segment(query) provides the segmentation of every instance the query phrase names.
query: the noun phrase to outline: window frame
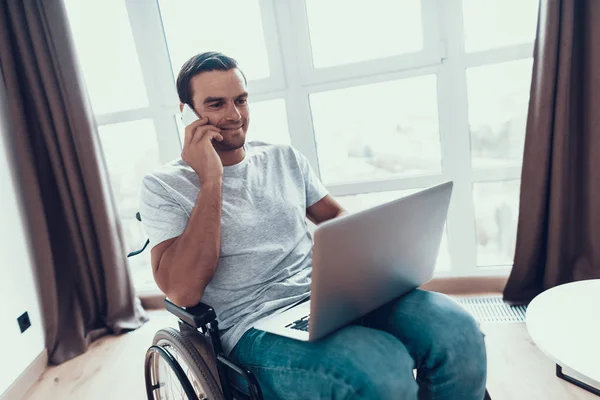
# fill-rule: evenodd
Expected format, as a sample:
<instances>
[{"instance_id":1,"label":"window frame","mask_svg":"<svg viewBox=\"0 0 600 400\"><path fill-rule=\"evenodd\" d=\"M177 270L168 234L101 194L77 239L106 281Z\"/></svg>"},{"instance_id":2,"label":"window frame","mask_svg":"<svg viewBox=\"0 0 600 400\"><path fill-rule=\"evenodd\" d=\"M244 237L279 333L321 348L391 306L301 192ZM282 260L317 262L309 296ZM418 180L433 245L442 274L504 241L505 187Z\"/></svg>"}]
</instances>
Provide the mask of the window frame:
<instances>
[{"instance_id":1,"label":"window frame","mask_svg":"<svg viewBox=\"0 0 600 400\"><path fill-rule=\"evenodd\" d=\"M305 0L299 1L292 1L286 0L281 2L280 6L289 8L291 15L298 16L291 21L293 32L294 42L289 44L296 48L297 61L300 72L300 80L304 86L310 86L329 83L339 80L348 80L399 71L437 65L443 57L443 48L438 30L436 0L421 0L423 47L421 51L371 60L320 68L314 68L306 4Z\"/></svg>"},{"instance_id":2,"label":"window frame","mask_svg":"<svg viewBox=\"0 0 600 400\"><path fill-rule=\"evenodd\" d=\"M306 156L319 177L320 172L309 99L312 93L388 81L433 73L437 75L437 101L442 162L442 172L438 174L400 177L375 181L327 185L333 196L341 196L430 186L452 179L455 185L447 222L448 246L451 264L450 271L436 271L436 277L479 276L508 275L512 265L478 267L474 204L472 187L475 183L519 179L521 171L518 165L506 167L472 170L471 165L471 145L469 131L466 68L532 57L533 43L529 43L476 52L466 52L464 48L462 0L422 0L423 49L419 52L380 59L317 69L313 67L305 2L297 0L259 0L271 76L267 78L249 82L252 103L280 98L285 100L291 144ZM147 118L152 119L156 130L161 162L165 163L180 156L181 146L175 117L179 114L179 105L158 1L124 0L126 6L150 106L96 116L98 126ZM135 210L131 210L131 215L121 215L125 219L134 218Z\"/></svg>"}]
</instances>

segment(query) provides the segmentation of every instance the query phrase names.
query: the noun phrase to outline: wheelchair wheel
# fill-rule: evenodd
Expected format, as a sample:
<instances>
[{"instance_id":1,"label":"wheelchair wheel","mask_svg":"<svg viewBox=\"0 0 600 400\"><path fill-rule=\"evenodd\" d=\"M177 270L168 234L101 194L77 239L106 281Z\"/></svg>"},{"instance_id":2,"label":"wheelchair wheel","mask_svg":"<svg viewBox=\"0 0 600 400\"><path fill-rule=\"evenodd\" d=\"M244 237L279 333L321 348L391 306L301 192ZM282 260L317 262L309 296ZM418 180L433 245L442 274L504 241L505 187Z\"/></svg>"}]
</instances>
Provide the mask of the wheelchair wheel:
<instances>
[{"instance_id":1,"label":"wheelchair wheel","mask_svg":"<svg viewBox=\"0 0 600 400\"><path fill-rule=\"evenodd\" d=\"M218 384L218 380L202 358L192 340L173 328L166 328L158 331L155 335L152 348L150 347L146 354L145 372L146 376L146 388L149 400L186 400L190 399L213 400L223 400L223 395Z\"/></svg>"}]
</instances>

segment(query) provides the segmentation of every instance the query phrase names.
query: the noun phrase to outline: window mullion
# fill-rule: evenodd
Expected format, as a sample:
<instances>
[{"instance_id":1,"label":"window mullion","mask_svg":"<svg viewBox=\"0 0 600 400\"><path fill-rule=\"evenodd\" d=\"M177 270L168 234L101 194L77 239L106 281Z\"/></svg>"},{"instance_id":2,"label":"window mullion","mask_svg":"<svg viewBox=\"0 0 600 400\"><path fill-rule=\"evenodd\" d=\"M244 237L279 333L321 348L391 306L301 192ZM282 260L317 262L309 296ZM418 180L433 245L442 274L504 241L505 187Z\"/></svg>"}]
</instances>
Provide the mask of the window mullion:
<instances>
[{"instance_id":1,"label":"window mullion","mask_svg":"<svg viewBox=\"0 0 600 400\"><path fill-rule=\"evenodd\" d=\"M363 194L368 194L382 192L425 188L443 183L447 180L445 176L440 174L430 174L432 175L408 176L380 180L361 182L339 183L329 184L328 188L333 196L343 196Z\"/></svg>"},{"instance_id":2,"label":"window mullion","mask_svg":"<svg viewBox=\"0 0 600 400\"><path fill-rule=\"evenodd\" d=\"M301 33L294 30L295 18L305 18L293 14L297 0L283 0L275 2L275 8L278 32L280 40L283 71L286 79L286 89L285 94L289 131L292 145L307 157L316 174L320 176L317 151L314 135L308 92L302 89L302 69L311 68L310 52L305 51L310 38L306 35L297 36ZM297 45L302 41L305 45Z\"/></svg>"},{"instance_id":3,"label":"window mullion","mask_svg":"<svg viewBox=\"0 0 600 400\"><path fill-rule=\"evenodd\" d=\"M285 85L283 65L280 38L278 31L277 17L275 9L275 4L278 0L258 0L262 22L262 26L269 65L270 75L262 85L256 85L260 92L266 93L283 89ZM256 93L253 87L252 94Z\"/></svg>"},{"instance_id":4,"label":"window mullion","mask_svg":"<svg viewBox=\"0 0 600 400\"><path fill-rule=\"evenodd\" d=\"M476 275L476 251L474 210L473 205L471 159L466 80L466 76L462 60L464 56L463 44L461 0L448 0L443 2L437 2L440 8L440 30L444 36L447 54L438 76L438 88L439 120L444 172L454 183L453 195L447 221L449 250L452 263L452 276Z\"/></svg>"},{"instance_id":5,"label":"window mullion","mask_svg":"<svg viewBox=\"0 0 600 400\"><path fill-rule=\"evenodd\" d=\"M161 161L165 163L180 156L181 148L177 127L174 117L179 102L177 97L173 78L168 50L161 19L158 1L146 1L126 0L126 4L132 31L150 104L153 109L160 112L153 113L153 118L156 129Z\"/></svg>"},{"instance_id":6,"label":"window mullion","mask_svg":"<svg viewBox=\"0 0 600 400\"><path fill-rule=\"evenodd\" d=\"M497 63L507 62L524 59L532 57L533 51L533 43L524 44L495 49L487 50L474 53L466 53L463 60L466 68Z\"/></svg>"},{"instance_id":7,"label":"window mullion","mask_svg":"<svg viewBox=\"0 0 600 400\"><path fill-rule=\"evenodd\" d=\"M441 10L439 0L421 0L423 36L423 50L425 54L425 58L430 62L433 60L440 62L446 58L447 51L443 37L443 32L438 21L441 19L439 15Z\"/></svg>"}]
</instances>

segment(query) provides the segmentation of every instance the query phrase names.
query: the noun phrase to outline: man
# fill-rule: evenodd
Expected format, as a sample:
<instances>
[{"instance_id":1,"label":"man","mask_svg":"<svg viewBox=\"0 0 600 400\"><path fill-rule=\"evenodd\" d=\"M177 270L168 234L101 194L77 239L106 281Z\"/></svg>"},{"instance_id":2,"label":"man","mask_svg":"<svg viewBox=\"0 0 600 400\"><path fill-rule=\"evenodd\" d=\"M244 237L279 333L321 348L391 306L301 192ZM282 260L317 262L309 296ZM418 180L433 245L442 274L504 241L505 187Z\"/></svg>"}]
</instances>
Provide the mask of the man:
<instances>
[{"instance_id":1,"label":"man","mask_svg":"<svg viewBox=\"0 0 600 400\"><path fill-rule=\"evenodd\" d=\"M222 340L225 351L255 373L266 399L321 399L336 398L393 399L397 398L482 399L485 391L486 357L483 337L476 322L453 301L440 294L415 290L365 316L359 324L350 325L316 342L303 342L252 329L255 321L305 297L310 291L312 241L305 218L318 224L341 215L345 211L328 193L313 172L306 158L293 148L246 141L249 113L246 79L234 60L219 53L194 55L182 68L176 82L181 105L189 104L201 118L186 128L181 158L148 175L143 182L141 213L152 244L152 262L154 277L160 289L177 305L193 306L202 300L215 308L223 333ZM413 368L417 368L417 380L413 375Z\"/></svg>"}]
</instances>

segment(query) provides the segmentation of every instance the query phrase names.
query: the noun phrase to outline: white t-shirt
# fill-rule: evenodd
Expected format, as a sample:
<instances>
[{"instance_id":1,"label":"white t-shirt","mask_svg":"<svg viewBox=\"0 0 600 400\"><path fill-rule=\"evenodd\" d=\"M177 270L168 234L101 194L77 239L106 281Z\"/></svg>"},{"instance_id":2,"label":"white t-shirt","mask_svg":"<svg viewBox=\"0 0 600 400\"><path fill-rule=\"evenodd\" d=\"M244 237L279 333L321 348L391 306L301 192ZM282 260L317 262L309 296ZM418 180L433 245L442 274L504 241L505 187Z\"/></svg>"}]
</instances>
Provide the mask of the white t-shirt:
<instances>
[{"instance_id":1,"label":"white t-shirt","mask_svg":"<svg viewBox=\"0 0 600 400\"><path fill-rule=\"evenodd\" d=\"M271 145L259 142L246 143L246 155L243 162L224 168L222 196L221 245L219 262L214 277L205 290L202 301L215 309L221 329L228 329L222 336L223 351L229 353L241 337L257 320L306 297L310 291L312 252L312 239L306 220L306 209L327 195L327 191L312 170L308 161L301 153L289 146ZM187 163L179 159L144 177L141 198L140 214L152 246L180 235L184 232L201 188L198 176Z\"/></svg>"}]
</instances>

